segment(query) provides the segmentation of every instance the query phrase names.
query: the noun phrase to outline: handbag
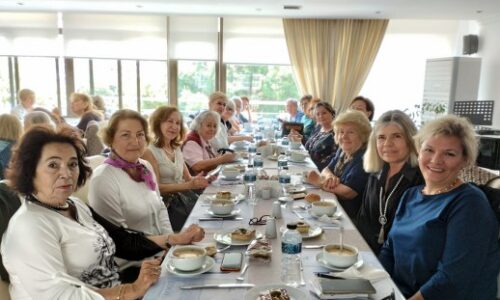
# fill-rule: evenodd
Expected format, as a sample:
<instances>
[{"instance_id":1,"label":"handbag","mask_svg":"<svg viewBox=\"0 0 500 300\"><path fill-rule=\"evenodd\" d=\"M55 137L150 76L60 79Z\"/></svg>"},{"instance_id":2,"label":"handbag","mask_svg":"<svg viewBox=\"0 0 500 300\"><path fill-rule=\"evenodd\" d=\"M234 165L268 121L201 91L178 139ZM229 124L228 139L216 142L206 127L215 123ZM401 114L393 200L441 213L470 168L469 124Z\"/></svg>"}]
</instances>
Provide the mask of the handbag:
<instances>
[{"instance_id":1,"label":"handbag","mask_svg":"<svg viewBox=\"0 0 500 300\"><path fill-rule=\"evenodd\" d=\"M108 233L113 240L116 246L116 251L115 256L124 259L129 260L140 261L146 258L151 257L164 250L154 242L148 239L144 233L130 229L125 228L121 226L117 226L98 214L89 206L92 216Z\"/></svg>"}]
</instances>

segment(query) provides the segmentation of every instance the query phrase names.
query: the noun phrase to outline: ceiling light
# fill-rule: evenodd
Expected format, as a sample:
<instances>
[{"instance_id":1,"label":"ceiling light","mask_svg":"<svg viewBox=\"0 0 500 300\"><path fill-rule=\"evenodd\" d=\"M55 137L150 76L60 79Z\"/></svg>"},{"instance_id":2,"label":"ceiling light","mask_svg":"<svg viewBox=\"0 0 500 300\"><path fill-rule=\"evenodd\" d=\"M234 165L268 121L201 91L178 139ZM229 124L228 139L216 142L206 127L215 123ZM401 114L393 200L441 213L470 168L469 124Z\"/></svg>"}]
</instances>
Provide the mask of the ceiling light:
<instances>
[{"instance_id":1,"label":"ceiling light","mask_svg":"<svg viewBox=\"0 0 500 300\"><path fill-rule=\"evenodd\" d=\"M136 8L143 8L143 5L139 4L138 5L137 3Z\"/></svg>"},{"instance_id":2,"label":"ceiling light","mask_svg":"<svg viewBox=\"0 0 500 300\"><path fill-rule=\"evenodd\" d=\"M22 2L17 2L17 5L22 6L25 4Z\"/></svg>"},{"instance_id":3,"label":"ceiling light","mask_svg":"<svg viewBox=\"0 0 500 300\"><path fill-rule=\"evenodd\" d=\"M477 15L478 14L480 14L484 11L480 10L476 10Z\"/></svg>"},{"instance_id":4,"label":"ceiling light","mask_svg":"<svg viewBox=\"0 0 500 300\"><path fill-rule=\"evenodd\" d=\"M375 14L381 14L381 11L375 11Z\"/></svg>"},{"instance_id":5,"label":"ceiling light","mask_svg":"<svg viewBox=\"0 0 500 300\"><path fill-rule=\"evenodd\" d=\"M257 13L258 12L261 12L262 10L262 8L256 8Z\"/></svg>"},{"instance_id":6,"label":"ceiling light","mask_svg":"<svg viewBox=\"0 0 500 300\"><path fill-rule=\"evenodd\" d=\"M300 10L301 8L301 6L299 5L285 5L284 4L283 9L288 10Z\"/></svg>"}]
</instances>

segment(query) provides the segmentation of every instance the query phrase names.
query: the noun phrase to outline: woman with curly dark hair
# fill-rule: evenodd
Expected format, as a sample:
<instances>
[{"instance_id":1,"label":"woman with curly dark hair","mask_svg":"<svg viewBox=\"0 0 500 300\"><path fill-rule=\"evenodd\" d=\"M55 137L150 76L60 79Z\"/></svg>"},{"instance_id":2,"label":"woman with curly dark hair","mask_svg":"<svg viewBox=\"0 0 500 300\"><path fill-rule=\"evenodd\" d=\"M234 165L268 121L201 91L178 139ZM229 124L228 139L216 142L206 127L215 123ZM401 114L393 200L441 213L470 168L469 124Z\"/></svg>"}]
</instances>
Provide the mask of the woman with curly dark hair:
<instances>
[{"instance_id":1,"label":"woman with curly dark hair","mask_svg":"<svg viewBox=\"0 0 500 300\"><path fill-rule=\"evenodd\" d=\"M132 284L120 284L118 269L114 261L116 246L106 230L93 219L90 209L82 201L69 196L85 183L91 172L84 159L85 148L81 140L76 137L58 132L46 127L34 127L23 136L14 152L7 174L11 187L24 196L26 200L13 216L3 237L1 248L4 264L9 274L11 285L10 291L12 299L135 299L144 295L149 286L157 280L160 274L159 260L151 260L143 262L139 278Z\"/></svg>"}]
</instances>

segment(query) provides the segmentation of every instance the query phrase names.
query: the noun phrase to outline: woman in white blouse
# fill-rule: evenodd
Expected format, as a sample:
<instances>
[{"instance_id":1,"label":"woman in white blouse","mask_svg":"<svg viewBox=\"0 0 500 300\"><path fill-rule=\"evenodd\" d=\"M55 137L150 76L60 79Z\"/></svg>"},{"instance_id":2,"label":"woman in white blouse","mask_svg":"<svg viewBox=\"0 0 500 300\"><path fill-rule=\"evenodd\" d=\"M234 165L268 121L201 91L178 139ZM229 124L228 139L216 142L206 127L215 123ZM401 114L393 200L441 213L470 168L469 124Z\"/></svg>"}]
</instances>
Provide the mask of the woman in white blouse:
<instances>
[{"instance_id":1,"label":"woman in white blouse","mask_svg":"<svg viewBox=\"0 0 500 300\"><path fill-rule=\"evenodd\" d=\"M84 159L85 148L81 140L45 127L35 127L25 134L13 156L7 176L13 188L25 196L25 201L11 219L2 240L1 249L4 264L11 282L10 291L11 299L134 299L142 297L151 284L157 280L160 274L160 261L156 259L143 262L138 279L132 284L120 284L118 269L114 261L115 244L103 227L94 220L88 207L78 199L69 197L76 189L84 184L91 172Z\"/></svg>"},{"instance_id":2,"label":"woman in white blouse","mask_svg":"<svg viewBox=\"0 0 500 300\"><path fill-rule=\"evenodd\" d=\"M117 225L144 233L148 238L163 248L168 248L168 245L187 244L201 240L204 236L204 229L194 224L181 233L174 233L171 226L167 209L161 199L153 168L148 162L140 158L143 154L149 141L148 132L148 125L146 121L138 112L130 110L119 110L112 115L108 127L104 128L103 137L104 143L112 149L110 156L103 165L96 168L90 182L89 195L90 205L102 216Z\"/></svg>"},{"instance_id":3,"label":"woman in white blouse","mask_svg":"<svg viewBox=\"0 0 500 300\"><path fill-rule=\"evenodd\" d=\"M168 207L169 216L174 231L179 231L183 226L192 209L196 203L198 196L193 190L198 190L207 187L209 183L202 174L192 177L187 167L184 162L184 158L180 147L182 144L186 131L183 125L182 115L176 107L170 106L161 106L156 109L150 117L149 121L153 135L153 142L144 153L143 158L149 162L152 166L159 183L159 190L164 202Z\"/></svg>"}]
</instances>

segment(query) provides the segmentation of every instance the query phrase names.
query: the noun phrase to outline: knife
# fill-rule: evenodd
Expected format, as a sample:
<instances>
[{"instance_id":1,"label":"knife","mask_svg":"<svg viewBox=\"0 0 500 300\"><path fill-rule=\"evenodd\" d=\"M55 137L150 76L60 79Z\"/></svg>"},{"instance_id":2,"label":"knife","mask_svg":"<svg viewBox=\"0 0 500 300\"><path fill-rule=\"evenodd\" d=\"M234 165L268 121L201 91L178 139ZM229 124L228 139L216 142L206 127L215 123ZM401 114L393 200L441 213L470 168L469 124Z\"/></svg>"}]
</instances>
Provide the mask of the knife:
<instances>
[{"instance_id":1,"label":"knife","mask_svg":"<svg viewBox=\"0 0 500 300\"><path fill-rule=\"evenodd\" d=\"M197 220L202 221L225 221L230 220L228 221L236 220L240 220L244 219L242 217L230 218L217 217L213 217L211 218L200 218Z\"/></svg>"},{"instance_id":2,"label":"knife","mask_svg":"<svg viewBox=\"0 0 500 300\"><path fill-rule=\"evenodd\" d=\"M324 247L326 245L303 245L302 248L309 249L319 249Z\"/></svg>"},{"instance_id":3,"label":"knife","mask_svg":"<svg viewBox=\"0 0 500 300\"><path fill-rule=\"evenodd\" d=\"M183 286L180 288L184 290L199 289L203 289L207 288L211 289L218 288L251 288L255 286L255 284L245 283L225 283L223 284L209 284L199 285Z\"/></svg>"}]
</instances>

